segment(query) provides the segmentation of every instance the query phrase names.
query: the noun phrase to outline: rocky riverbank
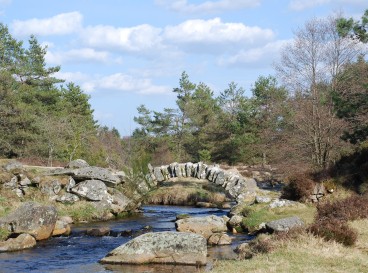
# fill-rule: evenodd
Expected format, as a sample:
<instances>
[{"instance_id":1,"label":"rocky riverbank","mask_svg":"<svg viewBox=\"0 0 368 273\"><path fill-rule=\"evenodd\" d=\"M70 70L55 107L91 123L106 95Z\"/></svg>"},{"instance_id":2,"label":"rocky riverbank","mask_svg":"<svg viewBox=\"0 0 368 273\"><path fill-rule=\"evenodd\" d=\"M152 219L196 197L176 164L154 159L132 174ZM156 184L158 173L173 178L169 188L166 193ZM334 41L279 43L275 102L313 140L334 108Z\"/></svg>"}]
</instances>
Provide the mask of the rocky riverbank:
<instances>
[{"instance_id":1,"label":"rocky riverbank","mask_svg":"<svg viewBox=\"0 0 368 273\"><path fill-rule=\"evenodd\" d=\"M125 186L125 173L92 166L82 160L71 161L65 168L50 168L34 166L26 166L14 160L2 160L0 166L0 224L0 251L13 251L33 247L37 241L47 239L52 236L68 235L71 231L70 224L74 222L97 220L109 220L137 212L141 204L142 195L147 192L147 186L142 187L138 182L134 190L127 190Z\"/></svg>"},{"instance_id":2,"label":"rocky riverbank","mask_svg":"<svg viewBox=\"0 0 368 273\"><path fill-rule=\"evenodd\" d=\"M222 207L224 202L236 200L236 205L231 210L228 216L219 217L214 215L203 217L178 217L175 223L177 232L170 232L161 234L150 233L139 236L109 253L101 262L117 264L122 263L165 263L199 265L206 264L206 247L198 246L198 253L191 248L196 242L204 242L208 246L230 245L232 241L232 234L243 232L271 232L290 229L296 226L303 226L305 221L295 216L306 207L298 203L280 199L279 193L260 189L255 177L243 177L240 173L233 170L224 170L215 165L208 166L202 163L172 164L151 169L151 174L143 181L138 181L133 190L126 191L126 175L121 172L90 166L84 160L75 160L64 168L41 168L24 166L14 160L2 165L1 180L2 204L7 202L17 208L8 214L2 205L4 216L0 218L0 227L6 240L0 243L0 251L13 251L33 247L40 241L55 236L67 236L71 231L70 224L74 221L97 220L110 220L134 212L139 208L143 196L153 189L162 187L166 178L179 185L178 179L202 179L209 185L222 189L223 200L216 205ZM248 221L253 218L249 208L255 208L267 211L269 219L259 224L256 230ZM91 229L86 232L89 236L105 236L110 234L109 229ZM272 213L280 208L288 213ZM136 253L150 253L138 258ZM164 236L159 240L163 244L156 244L158 236ZM197 202L207 206L211 203ZM36 199L39 203L29 202ZM277 214L276 218L270 216ZM144 233L151 231L147 229Z\"/></svg>"}]
</instances>

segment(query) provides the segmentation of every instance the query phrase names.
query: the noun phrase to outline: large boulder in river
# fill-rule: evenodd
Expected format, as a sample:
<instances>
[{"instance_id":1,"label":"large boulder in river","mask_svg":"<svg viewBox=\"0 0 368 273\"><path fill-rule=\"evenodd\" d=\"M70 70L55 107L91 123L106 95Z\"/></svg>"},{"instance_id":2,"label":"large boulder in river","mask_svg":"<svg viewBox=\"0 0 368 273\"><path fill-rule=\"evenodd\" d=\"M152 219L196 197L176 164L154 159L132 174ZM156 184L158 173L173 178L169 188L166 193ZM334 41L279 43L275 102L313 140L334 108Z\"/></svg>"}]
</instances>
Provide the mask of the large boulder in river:
<instances>
[{"instance_id":1,"label":"large boulder in river","mask_svg":"<svg viewBox=\"0 0 368 273\"><path fill-rule=\"evenodd\" d=\"M103 181L106 185L110 187L114 187L118 184L121 183L121 179L116 175L112 174L108 169L97 167L85 167L74 170L73 175L72 175L74 179L79 181L88 180L99 180Z\"/></svg>"},{"instance_id":2,"label":"large boulder in river","mask_svg":"<svg viewBox=\"0 0 368 273\"><path fill-rule=\"evenodd\" d=\"M3 242L0 242L0 253L2 252L6 252L22 250L34 247L36 245L36 241L34 237L28 234L20 234L19 236L15 238L11 238Z\"/></svg>"},{"instance_id":3,"label":"large boulder in river","mask_svg":"<svg viewBox=\"0 0 368 273\"><path fill-rule=\"evenodd\" d=\"M227 228L225 220L223 218L213 215L209 216L203 217L194 217L183 219L177 220L175 224L176 224L176 229L181 232L191 232L202 235L207 239L214 233L219 233L227 231Z\"/></svg>"},{"instance_id":4,"label":"large boulder in river","mask_svg":"<svg viewBox=\"0 0 368 273\"><path fill-rule=\"evenodd\" d=\"M102 181L98 180L87 180L77 184L74 188L71 189L71 192L78 195L78 196L83 197L91 201L100 201L106 198L107 194L108 196L107 190L107 186Z\"/></svg>"},{"instance_id":5,"label":"large boulder in river","mask_svg":"<svg viewBox=\"0 0 368 273\"><path fill-rule=\"evenodd\" d=\"M46 206L33 202L26 202L20 207L8 215L4 217L0 218L0 227L6 229L15 234L26 233L30 234L37 240L41 240L46 239L50 237L54 229L55 224L57 220L57 212L55 207L51 206Z\"/></svg>"},{"instance_id":6,"label":"large boulder in river","mask_svg":"<svg viewBox=\"0 0 368 273\"><path fill-rule=\"evenodd\" d=\"M101 263L120 264L137 264L158 263L171 264L194 265L206 265L207 247L207 243L205 238L197 234L176 232L158 232L156 233L147 233L137 237L115 249L100 261Z\"/></svg>"}]
</instances>

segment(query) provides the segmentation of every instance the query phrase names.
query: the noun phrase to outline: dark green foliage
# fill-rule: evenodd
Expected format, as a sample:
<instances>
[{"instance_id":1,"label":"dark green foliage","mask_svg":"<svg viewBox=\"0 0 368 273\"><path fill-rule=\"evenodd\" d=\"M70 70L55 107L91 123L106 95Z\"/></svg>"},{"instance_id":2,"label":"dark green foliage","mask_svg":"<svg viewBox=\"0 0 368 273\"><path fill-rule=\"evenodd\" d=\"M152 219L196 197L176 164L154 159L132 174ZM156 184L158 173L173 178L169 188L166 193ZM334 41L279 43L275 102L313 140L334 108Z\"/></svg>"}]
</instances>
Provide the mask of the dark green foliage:
<instances>
[{"instance_id":1,"label":"dark green foliage","mask_svg":"<svg viewBox=\"0 0 368 273\"><path fill-rule=\"evenodd\" d=\"M23 47L23 43L18 41L11 36L6 26L0 23L0 157L17 157L25 159L34 158L51 166L55 160L65 162L78 158L83 158L92 165L111 166L117 167L123 165L122 152L122 142L116 129L112 131L99 129L93 117L93 111L89 102L90 97L83 92L80 87L71 82L63 86L56 85L64 81L54 77L55 73L59 71L61 67L46 67L45 57L47 48L40 45L35 36L30 36L28 49Z\"/></svg>"},{"instance_id":2,"label":"dark green foliage","mask_svg":"<svg viewBox=\"0 0 368 273\"><path fill-rule=\"evenodd\" d=\"M345 37L350 37L350 38L358 40L364 43L368 43L368 9L367 9L361 19L361 21L356 21L352 18L346 19L348 18L339 18L336 23L337 29L340 36Z\"/></svg>"},{"instance_id":3,"label":"dark green foliage","mask_svg":"<svg viewBox=\"0 0 368 273\"><path fill-rule=\"evenodd\" d=\"M368 193L368 147L364 147L349 155L344 156L331 167L329 171L330 172L330 176L335 177L337 181L344 186L350 189L355 191L360 194L364 194Z\"/></svg>"},{"instance_id":4,"label":"dark green foliage","mask_svg":"<svg viewBox=\"0 0 368 273\"><path fill-rule=\"evenodd\" d=\"M301 201L305 202L310 196L315 186L315 183L308 174L302 173L298 173L300 174L295 174L291 176L287 179L288 181L287 185L283 188L282 193L282 198L283 198L296 201Z\"/></svg>"},{"instance_id":5,"label":"dark green foliage","mask_svg":"<svg viewBox=\"0 0 368 273\"><path fill-rule=\"evenodd\" d=\"M368 138L368 62L362 57L360 57L357 62L347 65L343 71L336 78L337 83L334 95L335 109L338 117L347 121L350 125L348 129L344 131L343 138L348 141L354 144L362 142Z\"/></svg>"},{"instance_id":6,"label":"dark green foliage","mask_svg":"<svg viewBox=\"0 0 368 273\"><path fill-rule=\"evenodd\" d=\"M47 89L52 88L54 84L63 82L64 81L53 77L52 75L60 70L60 66L54 67L46 68L45 56L47 52L45 47L43 48L38 42L35 36L32 35L29 40L29 49L25 50L22 64L20 70L19 77L21 82L35 87L42 87L43 90Z\"/></svg>"}]
</instances>

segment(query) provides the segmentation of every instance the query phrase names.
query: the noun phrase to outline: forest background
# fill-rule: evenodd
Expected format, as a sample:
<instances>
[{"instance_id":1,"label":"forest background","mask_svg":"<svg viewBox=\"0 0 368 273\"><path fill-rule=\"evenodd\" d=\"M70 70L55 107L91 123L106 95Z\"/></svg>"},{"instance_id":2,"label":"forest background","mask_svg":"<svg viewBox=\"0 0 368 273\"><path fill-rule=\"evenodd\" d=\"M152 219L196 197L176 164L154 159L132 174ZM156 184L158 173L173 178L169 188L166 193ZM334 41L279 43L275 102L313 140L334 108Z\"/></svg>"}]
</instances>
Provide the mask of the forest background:
<instances>
[{"instance_id":1,"label":"forest background","mask_svg":"<svg viewBox=\"0 0 368 273\"><path fill-rule=\"evenodd\" d=\"M245 90L235 82L228 83L228 88L215 97L210 87L203 82L193 83L185 70L181 75L178 86L173 88L176 96L173 106L161 112L153 111L141 104L138 108L138 115L133 119L139 126L131 136L121 137L117 129L101 126L94 120L89 98L77 84L53 77L60 67L47 67L44 59L48 49L40 44L35 36L31 36L26 45L12 37L6 25L0 24L0 157L15 158L34 164L59 165L77 158L82 158L94 165L119 169L125 166L145 165L149 162L156 165L174 162L199 161L234 164L271 164L285 171L314 169L321 170L327 169L343 157L366 148L368 132L367 108L368 96L368 63L365 57L367 46L368 9L359 21L334 15L326 19L311 19L295 32L295 38L281 50L280 62L274 64L275 75L260 75L251 90L252 97L245 96Z\"/></svg>"}]
</instances>

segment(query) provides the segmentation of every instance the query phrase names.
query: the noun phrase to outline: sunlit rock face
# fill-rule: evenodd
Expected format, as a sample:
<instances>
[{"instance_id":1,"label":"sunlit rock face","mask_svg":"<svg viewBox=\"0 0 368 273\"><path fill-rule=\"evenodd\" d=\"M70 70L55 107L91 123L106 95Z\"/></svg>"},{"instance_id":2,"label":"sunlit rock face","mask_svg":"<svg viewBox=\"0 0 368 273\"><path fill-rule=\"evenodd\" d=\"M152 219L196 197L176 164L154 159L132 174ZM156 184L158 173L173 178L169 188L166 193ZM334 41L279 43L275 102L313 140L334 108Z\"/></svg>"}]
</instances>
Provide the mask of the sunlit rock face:
<instances>
[{"instance_id":1,"label":"sunlit rock face","mask_svg":"<svg viewBox=\"0 0 368 273\"><path fill-rule=\"evenodd\" d=\"M115 249L108 254L99 262L110 264L138 264L157 263L172 264L195 265L205 265L207 257L207 240L202 236L194 233L172 232L158 232L156 233L147 233L137 237Z\"/></svg>"}]
</instances>

